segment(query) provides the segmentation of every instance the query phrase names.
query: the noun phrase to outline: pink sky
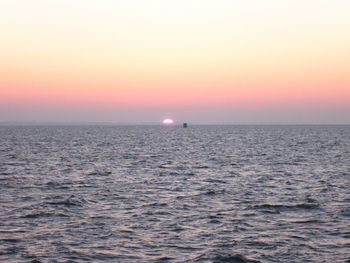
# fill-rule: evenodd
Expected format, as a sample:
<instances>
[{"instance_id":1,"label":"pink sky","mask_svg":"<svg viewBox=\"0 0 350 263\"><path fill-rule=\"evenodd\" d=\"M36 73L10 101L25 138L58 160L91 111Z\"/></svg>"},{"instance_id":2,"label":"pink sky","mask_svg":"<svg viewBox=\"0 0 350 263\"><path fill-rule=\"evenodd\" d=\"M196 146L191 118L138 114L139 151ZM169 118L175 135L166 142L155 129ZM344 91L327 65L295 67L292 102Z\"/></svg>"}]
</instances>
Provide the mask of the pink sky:
<instances>
[{"instance_id":1,"label":"pink sky","mask_svg":"<svg viewBox=\"0 0 350 263\"><path fill-rule=\"evenodd\" d=\"M7 0L0 2L0 29L2 36L0 53L0 121L66 121L159 122L166 116L172 117L179 122L210 123L220 122L231 123L350 123L350 18L347 11L350 7L350 1L291 1L255 0L241 1L207 0L203 1L195 0L184 1L156 0L106 1L102 4L91 0L72 1Z\"/></svg>"}]
</instances>

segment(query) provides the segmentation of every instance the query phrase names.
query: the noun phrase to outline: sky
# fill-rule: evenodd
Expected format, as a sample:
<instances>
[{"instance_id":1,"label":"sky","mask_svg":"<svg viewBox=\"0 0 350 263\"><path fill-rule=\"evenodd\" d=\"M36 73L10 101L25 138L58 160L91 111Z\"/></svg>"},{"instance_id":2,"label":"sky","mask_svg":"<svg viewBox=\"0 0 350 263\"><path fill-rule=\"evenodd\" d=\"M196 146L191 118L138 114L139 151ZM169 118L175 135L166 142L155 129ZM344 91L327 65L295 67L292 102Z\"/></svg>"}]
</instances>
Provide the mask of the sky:
<instances>
[{"instance_id":1,"label":"sky","mask_svg":"<svg viewBox=\"0 0 350 263\"><path fill-rule=\"evenodd\" d=\"M344 0L110 0L0 0L0 121L99 122L128 123L157 123L168 117L178 122L201 123L299 123L322 124L350 124L350 1Z\"/></svg>"}]
</instances>

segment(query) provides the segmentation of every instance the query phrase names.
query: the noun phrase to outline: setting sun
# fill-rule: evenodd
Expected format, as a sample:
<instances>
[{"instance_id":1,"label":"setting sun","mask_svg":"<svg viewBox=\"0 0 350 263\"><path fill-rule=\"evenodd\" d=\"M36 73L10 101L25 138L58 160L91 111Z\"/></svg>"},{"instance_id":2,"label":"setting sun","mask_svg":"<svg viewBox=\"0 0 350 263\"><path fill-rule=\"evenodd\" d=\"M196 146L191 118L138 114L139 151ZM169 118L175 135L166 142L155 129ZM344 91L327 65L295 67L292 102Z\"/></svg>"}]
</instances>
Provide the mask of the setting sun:
<instances>
[{"instance_id":1,"label":"setting sun","mask_svg":"<svg viewBox=\"0 0 350 263\"><path fill-rule=\"evenodd\" d=\"M162 123L166 125L172 124L175 122L171 119L169 118L165 118L167 119L164 119Z\"/></svg>"}]
</instances>

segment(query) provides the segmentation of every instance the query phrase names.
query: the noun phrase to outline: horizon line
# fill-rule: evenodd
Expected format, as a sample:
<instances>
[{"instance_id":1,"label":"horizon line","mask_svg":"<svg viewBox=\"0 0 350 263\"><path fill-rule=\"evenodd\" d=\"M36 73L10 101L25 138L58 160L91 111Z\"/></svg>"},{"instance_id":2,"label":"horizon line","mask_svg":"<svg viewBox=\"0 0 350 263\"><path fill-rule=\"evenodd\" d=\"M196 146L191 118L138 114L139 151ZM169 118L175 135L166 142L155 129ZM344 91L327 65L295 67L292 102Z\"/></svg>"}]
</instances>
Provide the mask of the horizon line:
<instances>
[{"instance_id":1,"label":"horizon line","mask_svg":"<svg viewBox=\"0 0 350 263\"><path fill-rule=\"evenodd\" d=\"M67 126L99 126L97 125L104 126L165 126L160 122L113 122L85 121L0 121L0 126L46 126L58 126L62 125ZM301 125L299 126L305 125L316 126L320 125L329 126L349 126L350 123L309 123L287 122L186 122L189 125L251 125L262 125L260 126L269 125ZM170 126L177 126L181 125L185 122L176 122Z\"/></svg>"}]
</instances>

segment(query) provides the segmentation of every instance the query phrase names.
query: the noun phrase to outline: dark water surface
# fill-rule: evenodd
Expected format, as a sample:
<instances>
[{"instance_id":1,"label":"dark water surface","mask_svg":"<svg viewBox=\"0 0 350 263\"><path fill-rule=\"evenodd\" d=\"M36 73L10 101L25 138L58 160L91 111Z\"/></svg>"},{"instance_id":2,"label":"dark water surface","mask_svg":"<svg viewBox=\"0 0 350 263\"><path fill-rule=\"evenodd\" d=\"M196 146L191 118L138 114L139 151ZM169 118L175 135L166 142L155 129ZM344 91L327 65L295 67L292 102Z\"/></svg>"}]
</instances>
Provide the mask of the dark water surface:
<instances>
[{"instance_id":1,"label":"dark water surface","mask_svg":"<svg viewBox=\"0 0 350 263\"><path fill-rule=\"evenodd\" d=\"M93 126L89 127L0 127L0 262L240 262L350 262L350 126L191 126L186 129L179 127L137 126L124 127Z\"/></svg>"}]
</instances>

